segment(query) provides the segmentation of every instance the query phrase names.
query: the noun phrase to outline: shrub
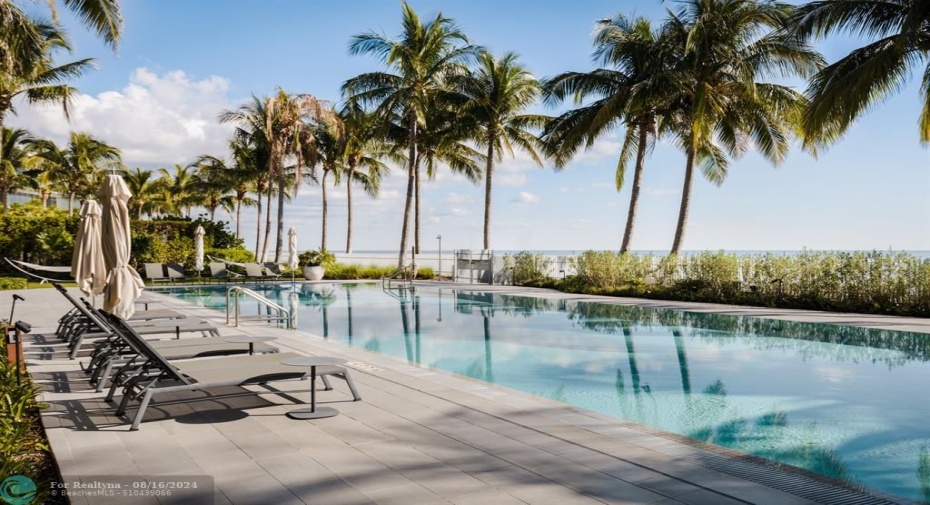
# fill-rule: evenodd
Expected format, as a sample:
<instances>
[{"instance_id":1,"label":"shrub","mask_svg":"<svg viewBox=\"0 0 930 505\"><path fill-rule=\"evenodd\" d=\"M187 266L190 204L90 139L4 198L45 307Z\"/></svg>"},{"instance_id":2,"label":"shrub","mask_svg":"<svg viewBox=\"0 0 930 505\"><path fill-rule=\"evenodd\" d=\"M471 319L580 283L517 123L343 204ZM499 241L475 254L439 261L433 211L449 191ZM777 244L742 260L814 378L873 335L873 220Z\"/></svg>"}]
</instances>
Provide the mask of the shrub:
<instances>
[{"instance_id":1,"label":"shrub","mask_svg":"<svg viewBox=\"0 0 930 505\"><path fill-rule=\"evenodd\" d=\"M540 282L547 277L548 269L552 261L544 255L531 253L527 251L523 251L513 255L504 255L504 269L511 269L512 283L515 285L525 285L536 282Z\"/></svg>"},{"instance_id":2,"label":"shrub","mask_svg":"<svg viewBox=\"0 0 930 505\"><path fill-rule=\"evenodd\" d=\"M248 250L239 248L229 249L209 248L211 249L205 249L205 256L210 256L216 258L239 263L250 263L255 262L255 256L253 252ZM205 263L209 261L205 257Z\"/></svg>"},{"instance_id":3,"label":"shrub","mask_svg":"<svg viewBox=\"0 0 930 505\"><path fill-rule=\"evenodd\" d=\"M58 480L52 457L39 420L39 409L46 407L35 401L40 389L31 381L28 375L24 375L18 381L16 368L5 357L0 360L0 476L22 475L33 480L38 488L34 503L46 503L51 482ZM6 321L0 321L5 327Z\"/></svg>"},{"instance_id":4,"label":"shrub","mask_svg":"<svg viewBox=\"0 0 930 505\"><path fill-rule=\"evenodd\" d=\"M706 252L691 256L658 258L589 251L582 254L575 261L578 277L558 284L565 291L680 300L884 314L930 317L930 259L921 259L906 253L886 252L837 252L804 250L795 255L766 254L741 256L719 252Z\"/></svg>"},{"instance_id":5,"label":"shrub","mask_svg":"<svg viewBox=\"0 0 930 505\"><path fill-rule=\"evenodd\" d=\"M10 290L27 289L28 287L27 279L23 278L13 277L0 277L0 290Z\"/></svg>"},{"instance_id":6,"label":"shrub","mask_svg":"<svg viewBox=\"0 0 930 505\"><path fill-rule=\"evenodd\" d=\"M382 266L334 263L326 268L325 278L335 280L380 279L389 275L396 271L396 267L388 266ZM417 279L433 279L435 275L433 269L426 267L424 268L419 268L417 274Z\"/></svg>"}]
</instances>

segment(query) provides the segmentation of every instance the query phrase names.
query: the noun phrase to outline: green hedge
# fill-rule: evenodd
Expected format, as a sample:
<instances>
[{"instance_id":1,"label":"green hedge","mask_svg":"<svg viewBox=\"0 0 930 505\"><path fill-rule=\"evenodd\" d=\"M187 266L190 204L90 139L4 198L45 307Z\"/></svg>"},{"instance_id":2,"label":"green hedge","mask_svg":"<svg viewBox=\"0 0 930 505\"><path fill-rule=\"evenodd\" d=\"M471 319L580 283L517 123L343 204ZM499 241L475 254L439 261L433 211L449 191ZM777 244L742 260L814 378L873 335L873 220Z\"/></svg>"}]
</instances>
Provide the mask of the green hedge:
<instances>
[{"instance_id":1,"label":"green hedge","mask_svg":"<svg viewBox=\"0 0 930 505\"><path fill-rule=\"evenodd\" d=\"M324 278L334 280L380 279L389 275L396 271L396 267L386 266L379 266L336 263L326 267ZM432 268L418 268L417 275L417 279L432 279L436 276Z\"/></svg>"},{"instance_id":2,"label":"green hedge","mask_svg":"<svg viewBox=\"0 0 930 505\"><path fill-rule=\"evenodd\" d=\"M254 255L243 248L243 240L227 230L225 222L212 222L202 219L194 220L174 218L155 220L133 220L131 224L132 265L137 268L148 262L167 263L179 263L190 269L194 261L194 233L198 225L205 229L205 253L234 261L254 261ZM65 211L55 208L44 209L36 203L14 204L6 212L0 212L0 256L45 265L70 265L73 249L73 238L76 234L80 220L77 214L69 217ZM2 261L0 265L0 273L18 273Z\"/></svg>"},{"instance_id":3,"label":"green hedge","mask_svg":"<svg viewBox=\"0 0 930 505\"><path fill-rule=\"evenodd\" d=\"M709 252L683 257L657 257L589 251L574 259L577 275L563 280L544 279L524 283L528 285L551 287L571 292L732 304L925 317L930 316L930 260L899 252L847 252L803 251L795 255L766 254L741 256L719 252Z\"/></svg>"}]
</instances>

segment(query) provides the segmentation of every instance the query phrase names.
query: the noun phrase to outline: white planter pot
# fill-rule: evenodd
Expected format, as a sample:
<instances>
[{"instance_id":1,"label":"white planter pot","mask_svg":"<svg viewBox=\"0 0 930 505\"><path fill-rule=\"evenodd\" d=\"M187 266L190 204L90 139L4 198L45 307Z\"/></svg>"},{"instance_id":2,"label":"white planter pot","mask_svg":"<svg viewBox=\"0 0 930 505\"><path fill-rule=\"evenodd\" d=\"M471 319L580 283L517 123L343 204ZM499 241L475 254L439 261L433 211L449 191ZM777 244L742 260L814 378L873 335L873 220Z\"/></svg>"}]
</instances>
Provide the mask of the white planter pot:
<instances>
[{"instance_id":1,"label":"white planter pot","mask_svg":"<svg viewBox=\"0 0 930 505\"><path fill-rule=\"evenodd\" d=\"M321 280L324 276L325 272L323 266L313 266L309 267L303 267L302 271L304 276L306 280L315 281Z\"/></svg>"}]
</instances>

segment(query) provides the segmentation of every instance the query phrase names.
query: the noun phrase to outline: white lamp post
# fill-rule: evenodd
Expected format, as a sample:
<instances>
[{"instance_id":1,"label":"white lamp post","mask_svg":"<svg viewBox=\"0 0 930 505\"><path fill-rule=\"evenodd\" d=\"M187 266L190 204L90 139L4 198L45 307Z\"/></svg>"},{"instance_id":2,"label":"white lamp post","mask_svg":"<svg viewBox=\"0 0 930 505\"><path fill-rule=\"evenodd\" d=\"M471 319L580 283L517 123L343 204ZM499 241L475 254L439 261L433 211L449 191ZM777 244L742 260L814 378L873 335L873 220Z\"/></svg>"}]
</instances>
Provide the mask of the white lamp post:
<instances>
[{"instance_id":1,"label":"white lamp post","mask_svg":"<svg viewBox=\"0 0 930 505\"><path fill-rule=\"evenodd\" d=\"M438 269L437 273L440 278L441 278L442 263L442 259L441 234L438 234L436 238L439 242L439 250Z\"/></svg>"}]
</instances>

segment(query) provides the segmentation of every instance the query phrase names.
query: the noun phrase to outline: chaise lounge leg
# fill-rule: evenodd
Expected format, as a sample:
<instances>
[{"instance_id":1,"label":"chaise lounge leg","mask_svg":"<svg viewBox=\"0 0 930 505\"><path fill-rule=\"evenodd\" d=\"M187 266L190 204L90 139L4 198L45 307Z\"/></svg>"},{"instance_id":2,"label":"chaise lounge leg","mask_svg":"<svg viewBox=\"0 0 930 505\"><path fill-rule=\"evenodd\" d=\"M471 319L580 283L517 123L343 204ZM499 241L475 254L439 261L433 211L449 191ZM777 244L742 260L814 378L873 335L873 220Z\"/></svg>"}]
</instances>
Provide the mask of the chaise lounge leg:
<instances>
[{"instance_id":1,"label":"chaise lounge leg","mask_svg":"<svg viewBox=\"0 0 930 505\"><path fill-rule=\"evenodd\" d=\"M320 376L319 377L324 385L324 390L329 391L333 389L331 384L328 379L326 375L322 375Z\"/></svg>"},{"instance_id":2,"label":"chaise lounge leg","mask_svg":"<svg viewBox=\"0 0 930 505\"><path fill-rule=\"evenodd\" d=\"M119 416L125 414L126 408L130 399L130 396L128 390L124 392L118 407L116 411L116 415Z\"/></svg>"},{"instance_id":3,"label":"chaise lounge leg","mask_svg":"<svg viewBox=\"0 0 930 505\"><path fill-rule=\"evenodd\" d=\"M129 431L134 431L138 430L144 416L145 411L149 403L154 392L153 390L146 391L140 404L137 412L134 418L131 426Z\"/></svg>"},{"instance_id":4,"label":"chaise lounge leg","mask_svg":"<svg viewBox=\"0 0 930 505\"><path fill-rule=\"evenodd\" d=\"M113 367L114 361L115 360L111 359L106 362L106 365L102 373L98 379L96 386L96 392L101 392L105 386L108 378L109 378Z\"/></svg>"},{"instance_id":5,"label":"chaise lounge leg","mask_svg":"<svg viewBox=\"0 0 930 505\"><path fill-rule=\"evenodd\" d=\"M354 401L361 401L361 397L358 392L351 377L347 371L346 373L341 376L344 378L354 398Z\"/></svg>"}]
</instances>

